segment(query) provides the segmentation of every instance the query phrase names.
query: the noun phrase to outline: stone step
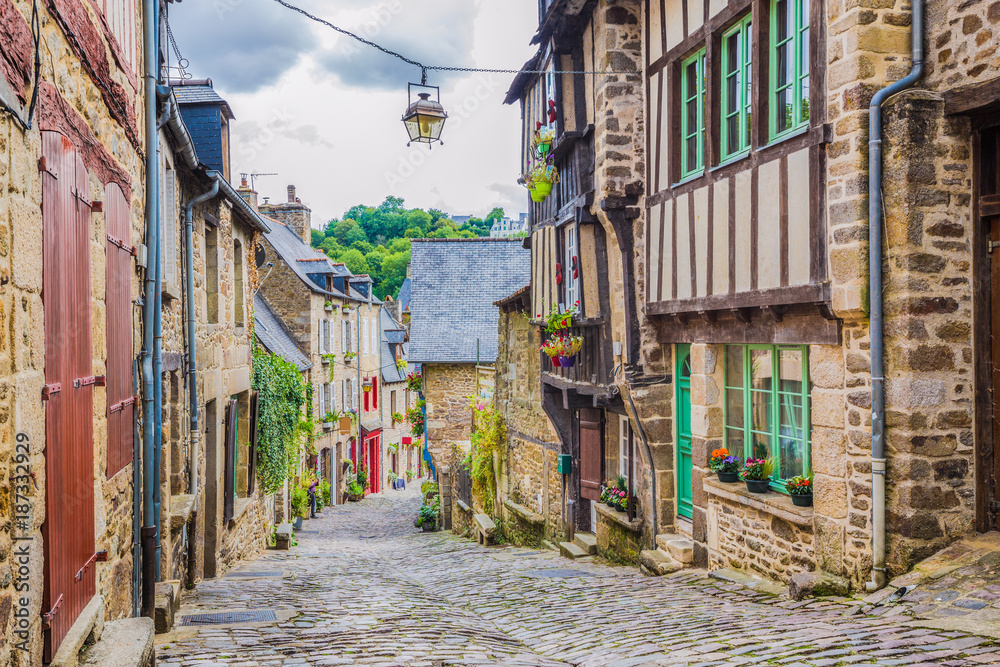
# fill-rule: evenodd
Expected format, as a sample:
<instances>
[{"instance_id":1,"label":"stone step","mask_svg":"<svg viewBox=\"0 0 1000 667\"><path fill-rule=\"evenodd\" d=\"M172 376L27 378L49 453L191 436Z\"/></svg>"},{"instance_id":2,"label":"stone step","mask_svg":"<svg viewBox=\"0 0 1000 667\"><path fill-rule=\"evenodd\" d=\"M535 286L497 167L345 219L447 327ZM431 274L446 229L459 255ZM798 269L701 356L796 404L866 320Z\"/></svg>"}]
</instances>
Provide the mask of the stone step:
<instances>
[{"instance_id":1,"label":"stone step","mask_svg":"<svg viewBox=\"0 0 1000 667\"><path fill-rule=\"evenodd\" d=\"M576 532L574 539L574 543L589 554L593 555L596 554L597 548L597 542L595 534L584 532Z\"/></svg>"},{"instance_id":2,"label":"stone step","mask_svg":"<svg viewBox=\"0 0 1000 667\"><path fill-rule=\"evenodd\" d=\"M693 541L685 536L676 534L661 534L656 536L656 544L659 549L667 553L675 560L685 565L689 565L693 563Z\"/></svg>"},{"instance_id":3,"label":"stone step","mask_svg":"<svg viewBox=\"0 0 1000 667\"><path fill-rule=\"evenodd\" d=\"M581 558L589 555L586 551L573 542L560 542L559 545L561 555L568 558L573 559Z\"/></svg>"},{"instance_id":4,"label":"stone step","mask_svg":"<svg viewBox=\"0 0 1000 667\"><path fill-rule=\"evenodd\" d=\"M543 539L541 542L541 548L548 550L559 552L559 548L554 544L551 541Z\"/></svg>"},{"instance_id":5,"label":"stone step","mask_svg":"<svg viewBox=\"0 0 1000 667\"><path fill-rule=\"evenodd\" d=\"M118 620L106 623L101 639L84 653L80 664L86 667L152 667L156 663L153 643L155 630L153 619L141 617Z\"/></svg>"},{"instance_id":6,"label":"stone step","mask_svg":"<svg viewBox=\"0 0 1000 667\"><path fill-rule=\"evenodd\" d=\"M654 550L644 550L640 552L640 564L654 576L659 576L673 573L683 569L684 565L674 559L667 553L659 549Z\"/></svg>"}]
</instances>

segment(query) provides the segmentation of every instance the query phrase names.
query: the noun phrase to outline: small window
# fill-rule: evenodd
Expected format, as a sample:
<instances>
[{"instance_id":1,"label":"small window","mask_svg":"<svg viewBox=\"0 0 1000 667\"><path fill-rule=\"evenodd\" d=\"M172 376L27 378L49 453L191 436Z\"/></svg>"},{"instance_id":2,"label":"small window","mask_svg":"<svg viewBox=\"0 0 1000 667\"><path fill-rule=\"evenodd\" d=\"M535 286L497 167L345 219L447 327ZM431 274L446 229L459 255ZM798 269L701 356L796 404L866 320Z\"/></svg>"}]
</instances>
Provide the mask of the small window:
<instances>
[{"instance_id":1,"label":"small window","mask_svg":"<svg viewBox=\"0 0 1000 667\"><path fill-rule=\"evenodd\" d=\"M722 162L746 151L750 144L751 105L752 101L751 88L751 15L748 14L722 36L722 81L721 100L722 104L720 142L720 151Z\"/></svg>"},{"instance_id":2,"label":"small window","mask_svg":"<svg viewBox=\"0 0 1000 667\"><path fill-rule=\"evenodd\" d=\"M619 453L619 475L628 478L629 458L629 443L630 423L627 416L620 416L620 425L619 432L620 436Z\"/></svg>"},{"instance_id":3,"label":"small window","mask_svg":"<svg viewBox=\"0 0 1000 667\"><path fill-rule=\"evenodd\" d=\"M727 448L732 452L742 452L745 458L771 459L773 465L772 488L784 491L783 481L797 475L808 475L811 471L810 383L808 373L808 350L807 346L727 345L725 351L725 431Z\"/></svg>"},{"instance_id":4,"label":"small window","mask_svg":"<svg viewBox=\"0 0 1000 667\"><path fill-rule=\"evenodd\" d=\"M218 229L206 223L205 229L206 259L206 268L205 273L206 277L207 307L207 320L209 324L219 324L219 264Z\"/></svg>"},{"instance_id":5,"label":"small window","mask_svg":"<svg viewBox=\"0 0 1000 667\"><path fill-rule=\"evenodd\" d=\"M772 40L770 56L770 120L770 134L772 141L809 123L809 37L808 8L806 0L771 0L771 18L770 33Z\"/></svg>"},{"instance_id":6,"label":"small window","mask_svg":"<svg viewBox=\"0 0 1000 667\"><path fill-rule=\"evenodd\" d=\"M243 250L242 245L238 240L234 240L234 305L235 327L244 327L245 323L245 316L246 304L244 300L244 271Z\"/></svg>"},{"instance_id":7,"label":"small window","mask_svg":"<svg viewBox=\"0 0 1000 667\"><path fill-rule=\"evenodd\" d=\"M702 49L681 63L681 181L704 171L704 107L705 85L705 49Z\"/></svg>"},{"instance_id":8,"label":"small window","mask_svg":"<svg viewBox=\"0 0 1000 667\"><path fill-rule=\"evenodd\" d=\"M568 309L579 304L579 263L577 246L576 229L575 225L570 224L563 227L564 253L564 267L563 271L565 291L564 289L565 307Z\"/></svg>"}]
</instances>

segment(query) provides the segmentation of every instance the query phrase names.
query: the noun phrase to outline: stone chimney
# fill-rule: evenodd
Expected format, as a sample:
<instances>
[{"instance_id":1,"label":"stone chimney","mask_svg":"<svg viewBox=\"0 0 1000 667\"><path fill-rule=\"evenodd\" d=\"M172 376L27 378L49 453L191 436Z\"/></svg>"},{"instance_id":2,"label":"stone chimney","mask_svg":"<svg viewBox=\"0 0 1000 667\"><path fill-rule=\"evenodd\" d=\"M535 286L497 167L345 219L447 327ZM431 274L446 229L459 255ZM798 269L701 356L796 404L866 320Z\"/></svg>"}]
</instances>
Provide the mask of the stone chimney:
<instances>
[{"instance_id":1,"label":"stone chimney","mask_svg":"<svg viewBox=\"0 0 1000 667\"><path fill-rule=\"evenodd\" d=\"M300 199L296 195L296 188L293 184L287 186L288 202L277 204L266 202L258 207L261 213L286 225L295 232L308 246L311 242L311 209L301 203Z\"/></svg>"},{"instance_id":2,"label":"stone chimney","mask_svg":"<svg viewBox=\"0 0 1000 667\"><path fill-rule=\"evenodd\" d=\"M258 192L250 188L245 173L241 177L241 184L237 191L240 196L255 210L259 210L258 197Z\"/></svg>"}]
</instances>

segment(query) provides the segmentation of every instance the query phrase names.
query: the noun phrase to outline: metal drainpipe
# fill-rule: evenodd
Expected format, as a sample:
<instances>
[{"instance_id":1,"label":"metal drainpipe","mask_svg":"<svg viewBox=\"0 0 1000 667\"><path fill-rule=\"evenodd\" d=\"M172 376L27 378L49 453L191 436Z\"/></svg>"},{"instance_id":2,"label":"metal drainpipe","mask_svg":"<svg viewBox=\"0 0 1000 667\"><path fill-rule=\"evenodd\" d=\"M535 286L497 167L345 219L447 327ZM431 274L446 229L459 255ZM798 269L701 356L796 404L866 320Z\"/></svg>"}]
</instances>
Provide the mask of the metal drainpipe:
<instances>
[{"instance_id":1,"label":"metal drainpipe","mask_svg":"<svg viewBox=\"0 0 1000 667\"><path fill-rule=\"evenodd\" d=\"M156 522L153 487L157 480L154 464L154 369L153 364L154 332L156 316L156 281L155 268L151 271L149 267L150 259L159 255L160 238L159 231L158 179L156 94L157 76L159 69L158 35L159 31L159 11L158 0L143 0L144 92L145 118L145 202L147 261L143 299L143 344L142 355L143 395L142 479L143 517L141 534L142 546L142 614L152 618L154 611L156 567L155 556Z\"/></svg>"},{"instance_id":2,"label":"metal drainpipe","mask_svg":"<svg viewBox=\"0 0 1000 667\"><path fill-rule=\"evenodd\" d=\"M882 123L881 112L882 104L891 96L913 85L922 76L924 55L923 46L924 0L912 0L912 69L905 77L876 92L869 105L869 278L871 356L872 484L872 545L873 559L872 580L866 583L866 588L870 593L886 585L885 560L886 556L885 529L885 477L886 465L884 432L885 420L884 397L884 339L883 322L882 247L883 206L882 195Z\"/></svg>"},{"instance_id":3,"label":"metal drainpipe","mask_svg":"<svg viewBox=\"0 0 1000 667\"><path fill-rule=\"evenodd\" d=\"M153 445L154 455L153 468L155 477L153 493L155 536L155 569L156 581L161 581L161 536L162 518L161 514L162 498L161 468L162 464L162 398L163 394L162 371L162 252L158 250L154 261L155 271L155 300L153 360L154 408L154 441Z\"/></svg>"},{"instance_id":4,"label":"metal drainpipe","mask_svg":"<svg viewBox=\"0 0 1000 667\"><path fill-rule=\"evenodd\" d=\"M133 411L133 489L137 491L133 493L133 535L138 536L141 532L142 498L138 492L142 484L142 474L140 465L142 444L137 411ZM133 538L132 607L133 617L140 617L142 610L142 597L141 542ZM133 358L132 367L133 395L138 395L140 380L139 364Z\"/></svg>"},{"instance_id":5,"label":"metal drainpipe","mask_svg":"<svg viewBox=\"0 0 1000 667\"><path fill-rule=\"evenodd\" d=\"M192 512L197 511L199 494L198 489L198 470L200 435L199 422L199 406L197 386L197 375L193 255L193 210L195 206L214 197L218 194L220 184L218 173L212 173L213 184L210 190L190 200L185 207L185 251L184 264L186 301L186 339L188 362L189 408L190 430L189 436L192 462L190 486L193 495Z\"/></svg>"}]
</instances>

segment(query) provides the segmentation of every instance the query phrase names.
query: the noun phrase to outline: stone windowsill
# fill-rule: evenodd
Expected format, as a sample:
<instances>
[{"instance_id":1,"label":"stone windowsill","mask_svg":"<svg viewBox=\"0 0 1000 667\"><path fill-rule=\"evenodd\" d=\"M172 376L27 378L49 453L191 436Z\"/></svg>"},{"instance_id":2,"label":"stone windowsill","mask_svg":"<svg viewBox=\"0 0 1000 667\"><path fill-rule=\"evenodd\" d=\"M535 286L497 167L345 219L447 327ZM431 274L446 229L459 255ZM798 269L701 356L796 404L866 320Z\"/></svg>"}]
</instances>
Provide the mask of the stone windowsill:
<instances>
[{"instance_id":1,"label":"stone windowsill","mask_svg":"<svg viewBox=\"0 0 1000 667\"><path fill-rule=\"evenodd\" d=\"M472 508L459 498L457 502L458 507L462 510L469 513L473 513Z\"/></svg>"},{"instance_id":2,"label":"stone windowsill","mask_svg":"<svg viewBox=\"0 0 1000 667\"><path fill-rule=\"evenodd\" d=\"M545 524L545 519L541 514L532 511L508 499L505 499L502 504L509 510L526 521L533 524Z\"/></svg>"},{"instance_id":3,"label":"stone windowsill","mask_svg":"<svg viewBox=\"0 0 1000 667\"><path fill-rule=\"evenodd\" d=\"M171 512L170 517L170 530L177 530L184 526L190 518L193 508L195 496L192 494L179 495L171 496L170 501Z\"/></svg>"},{"instance_id":4,"label":"stone windowsill","mask_svg":"<svg viewBox=\"0 0 1000 667\"><path fill-rule=\"evenodd\" d=\"M234 517L232 521L236 522L240 521L243 516L254 500L254 496L239 498L234 499Z\"/></svg>"},{"instance_id":5,"label":"stone windowsill","mask_svg":"<svg viewBox=\"0 0 1000 667\"><path fill-rule=\"evenodd\" d=\"M628 520L628 514L624 512L620 512L602 503L596 504L596 512L602 517L611 522L616 523L627 530L636 533L642 533L642 519L638 517L631 521Z\"/></svg>"},{"instance_id":6,"label":"stone windowsill","mask_svg":"<svg viewBox=\"0 0 1000 667\"><path fill-rule=\"evenodd\" d=\"M765 494L750 493L743 482L735 483L724 483L715 478L704 478L703 483L705 492L732 502L752 507L758 510L778 517L796 525L813 526L813 507L796 507L789 496L783 494L772 492Z\"/></svg>"}]
</instances>

